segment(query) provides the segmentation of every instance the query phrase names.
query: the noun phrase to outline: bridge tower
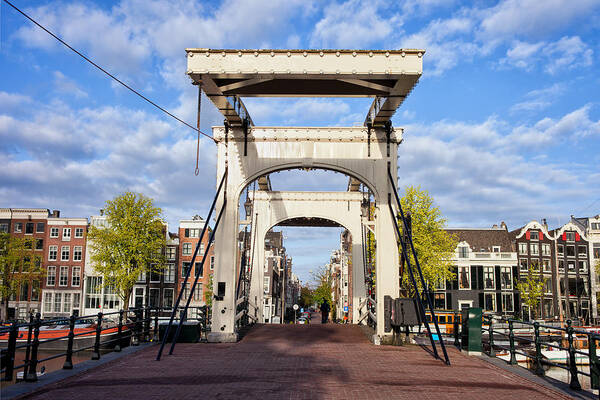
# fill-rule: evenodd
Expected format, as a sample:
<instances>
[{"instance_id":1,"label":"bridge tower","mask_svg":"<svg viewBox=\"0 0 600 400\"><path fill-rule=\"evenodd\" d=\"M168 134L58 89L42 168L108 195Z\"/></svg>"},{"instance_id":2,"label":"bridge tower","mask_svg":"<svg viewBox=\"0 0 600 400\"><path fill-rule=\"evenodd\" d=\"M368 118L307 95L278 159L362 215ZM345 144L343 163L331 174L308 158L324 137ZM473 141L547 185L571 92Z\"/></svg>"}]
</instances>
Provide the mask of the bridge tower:
<instances>
[{"instance_id":1,"label":"bridge tower","mask_svg":"<svg viewBox=\"0 0 600 400\"><path fill-rule=\"evenodd\" d=\"M350 176L350 185L358 181L369 188L375 200L375 236L377 243L376 272L376 314L378 322L384 315L384 296L398 297L399 287L399 259L394 220L389 211L390 194L397 179L397 149L402 140L402 130L391 126L391 117L416 84L421 75L423 50L357 51L347 50L238 50L187 49L188 74L225 117L224 126L213 127L213 136L217 142L217 182L226 175L223 194L218 198L216 210L223 215L215 239L215 260L212 329L207 339L213 342L231 342L237 340L236 323L236 268L238 264L237 235L239 231L239 200L245 187L253 181L276 171L297 168L321 168L340 172ZM362 127L256 127L243 103L242 97L374 97ZM376 334L381 337L388 335L383 323L377 323Z\"/></svg>"}]
</instances>

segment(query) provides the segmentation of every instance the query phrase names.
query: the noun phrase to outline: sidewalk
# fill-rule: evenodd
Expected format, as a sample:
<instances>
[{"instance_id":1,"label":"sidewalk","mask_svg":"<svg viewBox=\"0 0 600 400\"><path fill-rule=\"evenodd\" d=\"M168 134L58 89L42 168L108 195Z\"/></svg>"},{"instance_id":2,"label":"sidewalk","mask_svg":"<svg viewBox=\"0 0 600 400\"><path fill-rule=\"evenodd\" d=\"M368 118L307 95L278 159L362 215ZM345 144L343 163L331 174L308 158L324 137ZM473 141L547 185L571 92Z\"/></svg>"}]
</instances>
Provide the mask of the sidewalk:
<instances>
[{"instance_id":1,"label":"sidewalk","mask_svg":"<svg viewBox=\"0 0 600 400\"><path fill-rule=\"evenodd\" d=\"M452 366L446 366L420 347L375 346L367 340L359 327L351 325L313 324L308 325L260 325L251 330L241 342L234 344L178 344L173 356L164 355L161 362L154 361L158 348L154 346L51 385L25 398L54 400L65 399L105 400L110 399L229 399L233 398L288 399L460 399L508 398L541 399L565 399L570 397L474 357L470 357L449 348Z\"/></svg>"}]
</instances>

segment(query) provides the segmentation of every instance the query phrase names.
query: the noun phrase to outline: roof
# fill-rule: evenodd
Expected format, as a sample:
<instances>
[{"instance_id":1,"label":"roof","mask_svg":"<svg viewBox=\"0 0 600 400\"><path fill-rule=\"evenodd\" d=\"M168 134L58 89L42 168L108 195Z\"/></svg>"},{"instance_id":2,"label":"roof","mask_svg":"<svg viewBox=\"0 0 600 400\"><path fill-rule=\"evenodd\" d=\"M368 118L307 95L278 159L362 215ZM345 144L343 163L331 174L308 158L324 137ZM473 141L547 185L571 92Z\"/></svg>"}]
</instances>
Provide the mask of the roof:
<instances>
[{"instance_id":1,"label":"roof","mask_svg":"<svg viewBox=\"0 0 600 400\"><path fill-rule=\"evenodd\" d=\"M485 229L471 228L447 228L447 232L456 236L460 242L467 242L473 251L479 251L490 252L493 250L493 246L500 246L501 252L509 252L513 251L512 240L507 230L499 228L489 228Z\"/></svg>"}]
</instances>

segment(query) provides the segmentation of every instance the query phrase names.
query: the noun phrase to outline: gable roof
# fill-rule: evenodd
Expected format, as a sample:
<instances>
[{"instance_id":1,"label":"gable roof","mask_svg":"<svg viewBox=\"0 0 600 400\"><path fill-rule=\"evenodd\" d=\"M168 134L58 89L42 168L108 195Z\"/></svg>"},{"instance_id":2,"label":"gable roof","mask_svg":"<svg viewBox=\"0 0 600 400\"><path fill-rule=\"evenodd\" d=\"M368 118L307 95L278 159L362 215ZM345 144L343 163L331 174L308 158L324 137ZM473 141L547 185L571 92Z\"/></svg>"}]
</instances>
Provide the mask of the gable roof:
<instances>
[{"instance_id":1,"label":"gable roof","mask_svg":"<svg viewBox=\"0 0 600 400\"><path fill-rule=\"evenodd\" d=\"M500 252L512 252L513 248L511 239L507 230L500 228L475 229L455 228L447 228L447 232L456 236L460 242L467 242L473 251L480 252L478 251L490 252L493 250L493 246L500 246Z\"/></svg>"}]
</instances>

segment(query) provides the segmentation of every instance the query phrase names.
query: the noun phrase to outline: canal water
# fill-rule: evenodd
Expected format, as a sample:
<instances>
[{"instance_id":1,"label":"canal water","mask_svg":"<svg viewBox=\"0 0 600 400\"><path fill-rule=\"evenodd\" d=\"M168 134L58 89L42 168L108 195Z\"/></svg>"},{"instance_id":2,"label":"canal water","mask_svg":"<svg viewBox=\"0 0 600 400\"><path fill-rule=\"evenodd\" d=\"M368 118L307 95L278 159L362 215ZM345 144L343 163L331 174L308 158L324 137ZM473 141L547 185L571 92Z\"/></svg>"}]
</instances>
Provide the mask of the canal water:
<instances>
[{"instance_id":1,"label":"canal water","mask_svg":"<svg viewBox=\"0 0 600 400\"><path fill-rule=\"evenodd\" d=\"M65 359L64 355L63 357L58 357L54 359L38 363L37 372L41 371L42 367L45 367L45 373L47 373L62 369ZM92 351L84 351L73 354L72 359L74 365L81 362L91 359ZM23 364L26 356L26 350L17 350L15 356L15 366ZM10 382L1 381L1 387L5 387L14 384L16 381L17 372L23 372L24 368L15 369L13 376L13 380ZM48 357L61 353L62 352L40 351L38 353L38 359L42 359Z\"/></svg>"},{"instance_id":2,"label":"canal water","mask_svg":"<svg viewBox=\"0 0 600 400\"><path fill-rule=\"evenodd\" d=\"M552 367L546 372L546 376L566 383L570 383L570 374L569 370L556 367ZM578 374L578 378L582 389L591 391L590 377L584 375ZM577 370L582 372L589 373L590 370L588 365L577 365ZM592 391L595 393L598 393L597 389Z\"/></svg>"}]
</instances>

